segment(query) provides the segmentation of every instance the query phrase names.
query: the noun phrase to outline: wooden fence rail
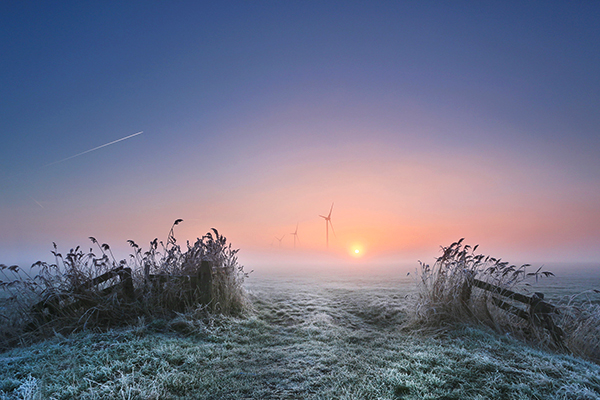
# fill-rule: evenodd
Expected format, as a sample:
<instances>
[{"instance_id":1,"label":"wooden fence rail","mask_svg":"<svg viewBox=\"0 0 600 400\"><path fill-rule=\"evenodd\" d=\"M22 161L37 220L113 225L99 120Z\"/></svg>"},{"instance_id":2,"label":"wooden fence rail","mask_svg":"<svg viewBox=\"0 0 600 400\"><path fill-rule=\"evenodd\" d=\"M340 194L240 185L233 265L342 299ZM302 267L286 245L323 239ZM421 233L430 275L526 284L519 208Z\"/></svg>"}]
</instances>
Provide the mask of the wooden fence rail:
<instances>
[{"instance_id":1,"label":"wooden fence rail","mask_svg":"<svg viewBox=\"0 0 600 400\"><path fill-rule=\"evenodd\" d=\"M544 295L538 292L531 296L528 296L473 278L467 280L467 286L464 292L464 296L463 300L469 300L472 286L492 293L491 300L494 305L519 317L535 325L546 329L549 333L556 346L562 349L566 349L563 339L565 334L562 329L553 322L552 314L558 314L557 307L549 303L543 301ZM506 301L505 300L513 301L525 304L529 308L523 309ZM497 296L505 298L504 300L498 297Z\"/></svg>"}]
</instances>

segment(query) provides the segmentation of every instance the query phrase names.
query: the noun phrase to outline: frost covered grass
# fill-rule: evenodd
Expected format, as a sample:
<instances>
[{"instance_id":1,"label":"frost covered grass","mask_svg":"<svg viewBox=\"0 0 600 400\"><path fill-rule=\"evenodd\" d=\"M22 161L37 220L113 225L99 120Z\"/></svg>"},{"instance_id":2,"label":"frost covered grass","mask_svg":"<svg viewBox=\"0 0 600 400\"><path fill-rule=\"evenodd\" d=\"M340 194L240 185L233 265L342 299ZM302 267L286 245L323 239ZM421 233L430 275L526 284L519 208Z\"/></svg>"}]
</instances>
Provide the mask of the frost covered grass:
<instances>
[{"instance_id":1,"label":"frost covered grass","mask_svg":"<svg viewBox=\"0 0 600 400\"><path fill-rule=\"evenodd\" d=\"M414 288L412 281L386 277L329 281L315 278L282 279L253 277L248 283L254 312L245 318L215 316L211 319L198 319L191 311L172 320L139 321L134 326L101 333L80 332L69 336L58 335L44 342L0 354L0 398L93 399L449 399L479 399L490 398L513 399L600 399L600 366L568 355L559 355L530 347L506 335L501 335L487 329L460 325L444 334L428 334L401 328L408 318L406 295Z\"/></svg>"}]
</instances>

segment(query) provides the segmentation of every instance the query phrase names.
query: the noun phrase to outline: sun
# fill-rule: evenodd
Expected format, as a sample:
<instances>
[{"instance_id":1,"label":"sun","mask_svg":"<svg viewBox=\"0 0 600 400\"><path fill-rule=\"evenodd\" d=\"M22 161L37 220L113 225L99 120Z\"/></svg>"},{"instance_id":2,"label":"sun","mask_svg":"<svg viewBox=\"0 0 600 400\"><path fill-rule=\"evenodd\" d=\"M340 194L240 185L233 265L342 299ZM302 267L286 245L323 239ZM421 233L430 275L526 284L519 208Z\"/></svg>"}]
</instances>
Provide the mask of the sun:
<instances>
[{"instance_id":1,"label":"sun","mask_svg":"<svg viewBox=\"0 0 600 400\"><path fill-rule=\"evenodd\" d=\"M362 258L364 249L362 245L357 243L354 243L354 244L348 247L348 251L349 255L353 258Z\"/></svg>"}]
</instances>

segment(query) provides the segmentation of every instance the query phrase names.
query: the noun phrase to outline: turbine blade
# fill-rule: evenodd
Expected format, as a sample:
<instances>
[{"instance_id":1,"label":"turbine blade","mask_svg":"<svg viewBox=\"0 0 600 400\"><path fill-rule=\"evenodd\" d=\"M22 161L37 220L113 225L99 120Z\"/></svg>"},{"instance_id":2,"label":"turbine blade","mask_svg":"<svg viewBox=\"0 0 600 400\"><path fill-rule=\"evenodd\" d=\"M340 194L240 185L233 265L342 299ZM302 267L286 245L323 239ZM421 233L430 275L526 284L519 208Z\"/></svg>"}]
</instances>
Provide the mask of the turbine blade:
<instances>
[{"instance_id":1,"label":"turbine blade","mask_svg":"<svg viewBox=\"0 0 600 400\"><path fill-rule=\"evenodd\" d=\"M332 205L330 209L330 211L328 215L328 218L330 218L332 211L334 203L332 203Z\"/></svg>"},{"instance_id":2,"label":"turbine blade","mask_svg":"<svg viewBox=\"0 0 600 400\"><path fill-rule=\"evenodd\" d=\"M332 223L330 219L329 222L330 226L331 224L332 231L335 237L337 238L337 236L336 236L334 228Z\"/></svg>"}]
</instances>

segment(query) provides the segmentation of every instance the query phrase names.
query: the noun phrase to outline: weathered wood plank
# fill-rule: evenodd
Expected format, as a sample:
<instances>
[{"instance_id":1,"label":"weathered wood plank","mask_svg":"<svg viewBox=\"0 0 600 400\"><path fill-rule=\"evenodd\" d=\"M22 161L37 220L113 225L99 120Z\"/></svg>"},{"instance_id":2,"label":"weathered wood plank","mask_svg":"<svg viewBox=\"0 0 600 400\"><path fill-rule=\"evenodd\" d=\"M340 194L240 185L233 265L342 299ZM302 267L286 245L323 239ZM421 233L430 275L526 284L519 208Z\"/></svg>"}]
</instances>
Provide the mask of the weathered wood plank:
<instances>
[{"instance_id":1,"label":"weathered wood plank","mask_svg":"<svg viewBox=\"0 0 600 400\"><path fill-rule=\"evenodd\" d=\"M526 311L514 306L513 305L502 300L496 297L491 296L491 299L493 304L519 317L528 321L531 321L530 314L526 312Z\"/></svg>"},{"instance_id":2,"label":"weathered wood plank","mask_svg":"<svg viewBox=\"0 0 600 400\"><path fill-rule=\"evenodd\" d=\"M477 279L473 279L473 285L480 288L500 295L520 302L526 304L530 304L531 300L528 296L523 295L507 289L502 288Z\"/></svg>"}]
</instances>

